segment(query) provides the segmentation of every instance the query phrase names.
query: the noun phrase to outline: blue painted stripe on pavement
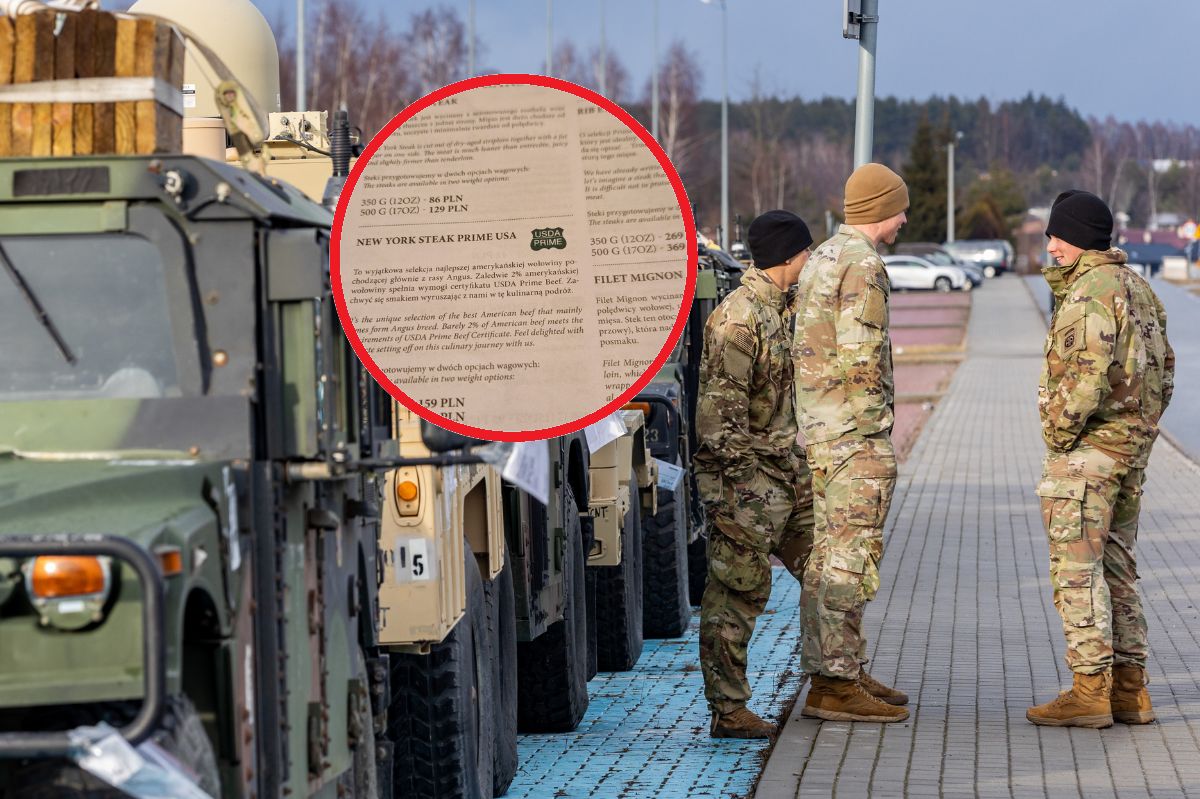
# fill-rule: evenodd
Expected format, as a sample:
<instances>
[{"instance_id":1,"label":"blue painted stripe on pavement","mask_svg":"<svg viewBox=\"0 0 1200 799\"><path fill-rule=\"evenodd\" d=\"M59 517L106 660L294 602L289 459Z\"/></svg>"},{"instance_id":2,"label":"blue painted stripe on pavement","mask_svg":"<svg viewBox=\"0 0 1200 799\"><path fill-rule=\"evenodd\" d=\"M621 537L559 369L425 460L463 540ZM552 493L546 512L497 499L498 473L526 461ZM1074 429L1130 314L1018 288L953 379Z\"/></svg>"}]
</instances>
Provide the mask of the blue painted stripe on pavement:
<instances>
[{"instance_id":1,"label":"blue painted stripe on pavement","mask_svg":"<svg viewBox=\"0 0 1200 799\"><path fill-rule=\"evenodd\" d=\"M646 642L644 652L635 670L624 673L601 673L589 683L590 706L577 731L567 734L519 736L519 772L507 796L516 799L549 799L553 797L606 797L672 799L743 796L749 793L762 768L767 741L715 740L708 736L709 719L699 667L697 635L698 615L694 614L686 638ZM799 688L799 585L785 569L773 568L773 594L751 641L749 677L754 695L749 707L765 718L778 721L785 704Z\"/></svg>"}]
</instances>

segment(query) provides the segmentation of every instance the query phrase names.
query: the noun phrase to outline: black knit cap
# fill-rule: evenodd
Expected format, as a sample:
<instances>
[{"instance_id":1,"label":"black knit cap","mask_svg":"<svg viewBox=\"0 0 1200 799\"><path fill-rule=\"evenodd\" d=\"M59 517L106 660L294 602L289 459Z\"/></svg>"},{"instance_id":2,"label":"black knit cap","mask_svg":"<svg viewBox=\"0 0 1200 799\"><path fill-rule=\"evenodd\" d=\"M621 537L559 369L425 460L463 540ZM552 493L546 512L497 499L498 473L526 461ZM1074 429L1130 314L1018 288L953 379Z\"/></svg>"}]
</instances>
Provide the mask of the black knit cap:
<instances>
[{"instance_id":1,"label":"black knit cap","mask_svg":"<svg viewBox=\"0 0 1200 799\"><path fill-rule=\"evenodd\" d=\"M1107 250L1110 246L1114 221L1111 213L1104 201L1094 194L1080 190L1069 190L1059 195L1052 206L1046 233L1047 237L1056 237L1070 244L1085 250Z\"/></svg>"},{"instance_id":2,"label":"black knit cap","mask_svg":"<svg viewBox=\"0 0 1200 799\"><path fill-rule=\"evenodd\" d=\"M806 224L799 216L785 210L773 210L764 213L753 220L748 229L748 244L756 267L767 268L780 265L811 245L814 241Z\"/></svg>"}]
</instances>

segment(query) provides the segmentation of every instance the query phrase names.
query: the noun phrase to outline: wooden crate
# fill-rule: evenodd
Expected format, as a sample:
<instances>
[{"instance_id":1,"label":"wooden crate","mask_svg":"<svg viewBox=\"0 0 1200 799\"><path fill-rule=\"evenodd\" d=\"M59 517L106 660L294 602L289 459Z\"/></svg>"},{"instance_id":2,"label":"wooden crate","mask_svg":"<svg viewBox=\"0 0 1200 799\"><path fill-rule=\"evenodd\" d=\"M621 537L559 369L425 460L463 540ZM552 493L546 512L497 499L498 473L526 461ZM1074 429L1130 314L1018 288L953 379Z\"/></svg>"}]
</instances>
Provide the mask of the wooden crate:
<instances>
[{"instance_id":1,"label":"wooden crate","mask_svg":"<svg viewBox=\"0 0 1200 799\"><path fill-rule=\"evenodd\" d=\"M184 62L184 43L177 30L163 22L94 10L75 12L40 11L11 18L0 16L0 156L61 156L103 154L141 154L179 152L182 144L182 111L179 99L164 103L164 95L180 92ZM26 101L10 94L7 102L3 96L19 86L49 81L51 101ZM109 95L119 86L127 90L119 99L100 101L84 99ZM96 83L94 79L126 79L122 84Z\"/></svg>"}]
</instances>

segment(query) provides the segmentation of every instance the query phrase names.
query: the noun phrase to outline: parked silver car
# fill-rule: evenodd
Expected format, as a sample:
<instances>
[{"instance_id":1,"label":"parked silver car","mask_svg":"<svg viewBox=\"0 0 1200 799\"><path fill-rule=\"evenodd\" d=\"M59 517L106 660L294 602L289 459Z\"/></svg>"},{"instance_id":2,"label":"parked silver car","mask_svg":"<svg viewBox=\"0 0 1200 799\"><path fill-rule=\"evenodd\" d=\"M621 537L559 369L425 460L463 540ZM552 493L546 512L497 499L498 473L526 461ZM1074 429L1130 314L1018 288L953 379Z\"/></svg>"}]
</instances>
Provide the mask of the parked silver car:
<instances>
[{"instance_id":1,"label":"parked silver car","mask_svg":"<svg viewBox=\"0 0 1200 799\"><path fill-rule=\"evenodd\" d=\"M957 240L953 242L947 242L942 245L955 259L976 263L989 279L1012 268L1015 257L1015 250L1008 241L1000 239L991 240L979 239L977 240Z\"/></svg>"},{"instance_id":2,"label":"parked silver car","mask_svg":"<svg viewBox=\"0 0 1200 799\"><path fill-rule=\"evenodd\" d=\"M893 289L927 289L948 292L952 290L970 291L972 284L960 267L936 264L925 258L912 255L887 255L882 258Z\"/></svg>"},{"instance_id":3,"label":"parked silver car","mask_svg":"<svg viewBox=\"0 0 1200 799\"><path fill-rule=\"evenodd\" d=\"M923 242L898 243L893 250L895 255L914 255L925 259L937 265L944 265L955 266L963 270L974 289L981 285L985 278L983 270L974 263L963 261L954 257L945 249L941 245Z\"/></svg>"}]
</instances>

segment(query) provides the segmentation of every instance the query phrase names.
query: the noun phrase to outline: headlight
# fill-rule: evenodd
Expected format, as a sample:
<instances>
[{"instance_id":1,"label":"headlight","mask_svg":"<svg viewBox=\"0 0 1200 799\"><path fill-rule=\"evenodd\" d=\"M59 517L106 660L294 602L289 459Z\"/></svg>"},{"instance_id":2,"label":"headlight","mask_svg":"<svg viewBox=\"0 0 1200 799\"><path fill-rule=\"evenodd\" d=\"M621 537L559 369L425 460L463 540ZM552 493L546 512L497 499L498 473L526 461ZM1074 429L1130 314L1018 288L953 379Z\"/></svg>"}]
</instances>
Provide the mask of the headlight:
<instances>
[{"instance_id":1,"label":"headlight","mask_svg":"<svg viewBox=\"0 0 1200 799\"><path fill-rule=\"evenodd\" d=\"M70 631L79 630L102 619L104 606L112 588L111 559L107 557L77 556L42 556L26 561L22 567L27 593L42 625Z\"/></svg>"}]
</instances>

